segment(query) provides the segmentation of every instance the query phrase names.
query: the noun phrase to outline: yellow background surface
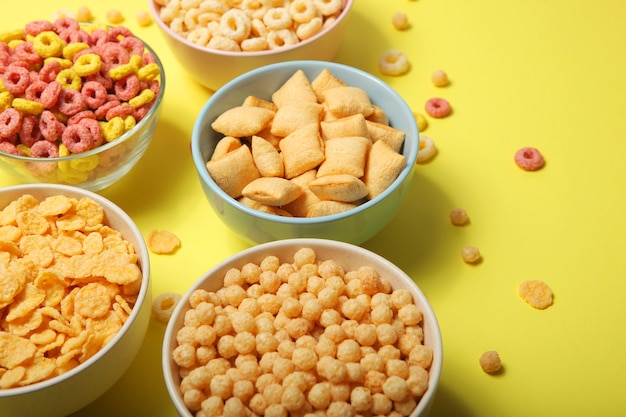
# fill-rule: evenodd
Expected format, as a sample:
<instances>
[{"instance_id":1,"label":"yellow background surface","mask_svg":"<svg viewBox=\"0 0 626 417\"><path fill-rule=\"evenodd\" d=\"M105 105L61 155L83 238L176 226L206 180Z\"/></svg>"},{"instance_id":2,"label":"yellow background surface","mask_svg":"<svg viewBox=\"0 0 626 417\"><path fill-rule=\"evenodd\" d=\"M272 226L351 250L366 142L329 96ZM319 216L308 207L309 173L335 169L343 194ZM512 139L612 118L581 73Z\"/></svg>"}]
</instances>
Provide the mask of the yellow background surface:
<instances>
[{"instance_id":1,"label":"yellow background surface","mask_svg":"<svg viewBox=\"0 0 626 417\"><path fill-rule=\"evenodd\" d=\"M414 110L422 111L426 99L437 96L450 100L454 110L449 118L433 120L423 134L433 138L439 151L433 162L418 167L409 198L389 226L363 246L388 258L412 276L428 297L440 320L444 346L444 368L432 415L463 417L494 416L626 416L626 301L626 199L624 183L626 176L626 8L622 0L581 1L577 0L356 0L346 37L336 61L367 70L392 84ZM172 256L151 255L153 295L166 291L184 292L205 270L248 246L220 223L204 198L192 162L189 144L194 120L211 93L192 81L170 54L156 25L141 29L134 15L148 6L140 0L109 0L101 2L32 0L14 3L0 15L0 31L21 27L30 20L51 18L53 11L88 5L97 19L104 21L107 9L118 8L126 17L125 24L157 50L165 66L167 82L163 113L153 142L144 157L127 177L100 193L128 211L144 234L154 228L176 232L183 242L179 251ZM160 348L165 327L153 321L138 359L119 383L99 400L73 416L176 416L162 380ZM555 292L554 306L542 311L531 308L517 296L517 286L525 279L544 279ZM404 51L410 57L411 72L401 77L382 77L376 68L379 55L392 48ZM524 172L513 163L514 152L525 145L539 148L548 161L539 172ZM483 373L477 361L485 350L498 350L503 361L504 371L496 376ZM472 223L462 228L451 226L447 215L453 206L467 209ZM464 264L459 253L464 245L477 245L484 259L478 266ZM397 10L407 13L412 27L400 33L391 26L391 17ZM447 88L435 88L430 81L430 73L443 68L452 80ZM0 173L0 186L13 185L13 180Z\"/></svg>"}]
</instances>

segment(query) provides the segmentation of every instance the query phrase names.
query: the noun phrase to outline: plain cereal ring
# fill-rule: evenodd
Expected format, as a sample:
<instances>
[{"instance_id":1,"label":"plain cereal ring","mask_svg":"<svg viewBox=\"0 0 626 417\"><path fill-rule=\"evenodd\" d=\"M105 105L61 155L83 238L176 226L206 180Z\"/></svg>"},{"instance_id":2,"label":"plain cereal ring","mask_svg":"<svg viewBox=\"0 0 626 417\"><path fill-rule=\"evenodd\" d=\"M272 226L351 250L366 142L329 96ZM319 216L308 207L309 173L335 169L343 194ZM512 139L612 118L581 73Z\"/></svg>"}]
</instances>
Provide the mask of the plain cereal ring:
<instances>
[{"instance_id":1,"label":"plain cereal ring","mask_svg":"<svg viewBox=\"0 0 626 417\"><path fill-rule=\"evenodd\" d=\"M448 85L449 84L449 80L447 75L445 71L441 70L435 70L431 75L431 80L434 85L438 87L443 87Z\"/></svg>"},{"instance_id":2,"label":"plain cereal ring","mask_svg":"<svg viewBox=\"0 0 626 417\"><path fill-rule=\"evenodd\" d=\"M501 360L499 354L495 351L486 351L480 356L479 363L484 372L489 373L495 373L501 370Z\"/></svg>"},{"instance_id":3,"label":"plain cereal ring","mask_svg":"<svg viewBox=\"0 0 626 417\"><path fill-rule=\"evenodd\" d=\"M252 52L255 51L260 51L268 49L268 43L266 39L261 37L252 37L254 38L249 38L242 41L241 46L242 51Z\"/></svg>"},{"instance_id":4,"label":"plain cereal ring","mask_svg":"<svg viewBox=\"0 0 626 417\"><path fill-rule=\"evenodd\" d=\"M387 51L379 58L378 67L382 74L390 76L397 76L402 75L408 72L410 68L408 57L402 52L398 50L393 49Z\"/></svg>"},{"instance_id":5,"label":"plain cereal ring","mask_svg":"<svg viewBox=\"0 0 626 417\"><path fill-rule=\"evenodd\" d=\"M36 142L31 146L30 151L30 157L50 158L54 158L59 156L58 147L50 141L46 140L41 140Z\"/></svg>"},{"instance_id":6,"label":"plain cereal ring","mask_svg":"<svg viewBox=\"0 0 626 417\"><path fill-rule=\"evenodd\" d=\"M16 110L12 108L8 108L0 113L0 137L4 138L8 138L18 133L20 129L22 118L21 114Z\"/></svg>"},{"instance_id":7,"label":"plain cereal ring","mask_svg":"<svg viewBox=\"0 0 626 417\"><path fill-rule=\"evenodd\" d=\"M207 27L199 26L191 31L186 35L186 39L190 42L197 45L203 46L207 46L210 39L212 35L210 31Z\"/></svg>"},{"instance_id":8,"label":"plain cereal ring","mask_svg":"<svg viewBox=\"0 0 626 417\"><path fill-rule=\"evenodd\" d=\"M299 24L296 30L296 34L300 40L305 40L310 38L320 32L323 26L323 19L320 17L315 17L308 22Z\"/></svg>"},{"instance_id":9,"label":"plain cereal ring","mask_svg":"<svg viewBox=\"0 0 626 417\"><path fill-rule=\"evenodd\" d=\"M88 22L92 20L93 16L91 11L88 7L84 6L80 6L82 7L79 7L76 13L75 19L80 22Z\"/></svg>"},{"instance_id":10,"label":"plain cereal ring","mask_svg":"<svg viewBox=\"0 0 626 417\"><path fill-rule=\"evenodd\" d=\"M442 98L432 98L426 101L425 110L427 114L434 118L443 118L447 116L451 113L451 108L450 103L446 100Z\"/></svg>"},{"instance_id":11,"label":"plain cereal ring","mask_svg":"<svg viewBox=\"0 0 626 417\"><path fill-rule=\"evenodd\" d=\"M311 21L314 17L318 16L319 12L313 0L293 0L289 5L289 12L293 20L298 23L305 23Z\"/></svg>"},{"instance_id":12,"label":"plain cereal ring","mask_svg":"<svg viewBox=\"0 0 626 417\"><path fill-rule=\"evenodd\" d=\"M231 9L223 15L220 20L220 31L223 36L236 42L240 42L249 37L251 30L251 22L249 17L242 10L236 9Z\"/></svg>"},{"instance_id":13,"label":"plain cereal ring","mask_svg":"<svg viewBox=\"0 0 626 417\"><path fill-rule=\"evenodd\" d=\"M464 225L468 223L469 219L468 215L465 209L461 208L455 208L451 210L449 215L451 223L456 226L460 226Z\"/></svg>"},{"instance_id":14,"label":"plain cereal ring","mask_svg":"<svg viewBox=\"0 0 626 417\"><path fill-rule=\"evenodd\" d=\"M316 7L323 16L334 16L342 10L343 6L343 0L313 0Z\"/></svg>"},{"instance_id":15,"label":"plain cereal ring","mask_svg":"<svg viewBox=\"0 0 626 417\"><path fill-rule=\"evenodd\" d=\"M269 49L278 49L283 47L298 44L299 40L296 34L293 30L289 29L283 29L279 30L271 30L268 32L267 39Z\"/></svg>"},{"instance_id":16,"label":"plain cereal ring","mask_svg":"<svg viewBox=\"0 0 626 417\"><path fill-rule=\"evenodd\" d=\"M463 261L467 263L476 263L480 261L481 259L481 255L478 248L474 246L464 246L462 249L461 254Z\"/></svg>"},{"instance_id":17,"label":"plain cereal ring","mask_svg":"<svg viewBox=\"0 0 626 417\"><path fill-rule=\"evenodd\" d=\"M151 230L146 236L146 242L151 252L158 254L172 254L179 248L181 244L180 239L176 235L171 232L164 230Z\"/></svg>"},{"instance_id":18,"label":"plain cereal ring","mask_svg":"<svg viewBox=\"0 0 626 417\"><path fill-rule=\"evenodd\" d=\"M263 22L266 28L270 30L274 30L287 29L292 27L293 23L292 19L289 13L289 10L285 7L276 7L270 9L263 17Z\"/></svg>"},{"instance_id":19,"label":"plain cereal ring","mask_svg":"<svg viewBox=\"0 0 626 417\"><path fill-rule=\"evenodd\" d=\"M515 155L515 161L517 165L521 168L526 171L534 171L539 169L543 167L545 162L543 157L539 150L535 148L531 147L524 147L517 151Z\"/></svg>"},{"instance_id":20,"label":"plain cereal ring","mask_svg":"<svg viewBox=\"0 0 626 417\"><path fill-rule=\"evenodd\" d=\"M269 9L273 7L273 0L243 0L239 6L241 10L243 10L250 19L262 19Z\"/></svg>"},{"instance_id":21,"label":"plain cereal ring","mask_svg":"<svg viewBox=\"0 0 626 417\"><path fill-rule=\"evenodd\" d=\"M167 323L176 306L181 298L180 294L175 293L171 292L164 292L155 297L152 303L152 314L154 318L163 323Z\"/></svg>"},{"instance_id":22,"label":"plain cereal ring","mask_svg":"<svg viewBox=\"0 0 626 417\"><path fill-rule=\"evenodd\" d=\"M553 301L553 294L551 289L544 281L538 280L526 280L521 283L519 289L519 295L528 304L537 309L545 309L552 305Z\"/></svg>"},{"instance_id":23,"label":"plain cereal ring","mask_svg":"<svg viewBox=\"0 0 626 417\"><path fill-rule=\"evenodd\" d=\"M416 162L422 164L420 163L425 163L429 161L436 155L437 151L434 141L429 136L421 135L419 139L418 155L417 156Z\"/></svg>"},{"instance_id":24,"label":"plain cereal ring","mask_svg":"<svg viewBox=\"0 0 626 417\"><path fill-rule=\"evenodd\" d=\"M207 47L209 48L227 51L237 52L241 50L240 45L235 41L229 38L222 36L213 36L209 41Z\"/></svg>"}]
</instances>

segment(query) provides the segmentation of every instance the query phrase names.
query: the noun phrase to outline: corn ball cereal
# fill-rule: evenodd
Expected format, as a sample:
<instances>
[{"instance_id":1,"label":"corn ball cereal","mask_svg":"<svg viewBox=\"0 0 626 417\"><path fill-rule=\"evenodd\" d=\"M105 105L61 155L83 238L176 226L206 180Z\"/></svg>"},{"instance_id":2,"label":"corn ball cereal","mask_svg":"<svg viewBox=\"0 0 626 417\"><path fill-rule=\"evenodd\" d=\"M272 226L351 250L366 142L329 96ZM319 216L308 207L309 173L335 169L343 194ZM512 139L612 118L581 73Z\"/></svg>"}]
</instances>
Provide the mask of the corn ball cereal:
<instances>
[{"instance_id":1,"label":"corn ball cereal","mask_svg":"<svg viewBox=\"0 0 626 417\"><path fill-rule=\"evenodd\" d=\"M481 257L479 249L477 247L468 245L463 247L461 253L462 258L464 262L469 263L476 263L481 260Z\"/></svg>"},{"instance_id":2,"label":"corn ball cereal","mask_svg":"<svg viewBox=\"0 0 626 417\"><path fill-rule=\"evenodd\" d=\"M468 223L469 219L469 217L466 210L462 208L454 208L450 211L449 215L451 223L456 226L462 226Z\"/></svg>"},{"instance_id":3,"label":"corn ball cereal","mask_svg":"<svg viewBox=\"0 0 626 417\"><path fill-rule=\"evenodd\" d=\"M324 70L310 81L302 70L298 70L273 93L270 100L257 97L247 97L241 104L222 113L211 124L213 130L223 135L206 165L207 171L220 188L246 206L268 213L288 217L311 217L324 216L349 210L380 195L395 180L406 165L405 157L401 152L406 133L392 127L383 111L372 103L364 90L347 85L328 70Z\"/></svg>"},{"instance_id":4,"label":"corn ball cereal","mask_svg":"<svg viewBox=\"0 0 626 417\"><path fill-rule=\"evenodd\" d=\"M106 16L107 21L111 24L116 25L120 24L124 21L124 17L121 11L116 9L111 9L107 11Z\"/></svg>"},{"instance_id":5,"label":"corn ball cereal","mask_svg":"<svg viewBox=\"0 0 626 417\"><path fill-rule=\"evenodd\" d=\"M231 2L211 0L200 2L169 0L155 0L159 18L176 34L192 43L206 48L239 52L253 52L279 49L297 44L318 34L334 23L344 9L344 0L300 0L268 1L248 0Z\"/></svg>"},{"instance_id":6,"label":"corn ball cereal","mask_svg":"<svg viewBox=\"0 0 626 417\"><path fill-rule=\"evenodd\" d=\"M131 313L141 285L142 274L133 245L124 239L121 233L106 225L103 208L89 198L76 199L60 195L48 197L40 201L31 195L25 194L7 205L0 212L0 390L25 386L59 376L86 361L104 347L119 331Z\"/></svg>"},{"instance_id":7,"label":"corn ball cereal","mask_svg":"<svg viewBox=\"0 0 626 417\"><path fill-rule=\"evenodd\" d=\"M448 76L446 72L442 70L435 70L431 75L431 80L433 84L437 87L444 87L448 85L449 81Z\"/></svg>"},{"instance_id":8,"label":"corn ball cereal","mask_svg":"<svg viewBox=\"0 0 626 417\"><path fill-rule=\"evenodd\" d=\"M428 387L429 370L433 357L432 349L423 345L422 313L407 289L392 289L388 281L369 266L346 271L333 259L319 259L313 249L302 247L295 253L291 262L280 263L277 257L268 255L257 264L250 263L227 271L224 277L224 286L214 292L198 289L191 294L183 325L176 333L177 344L171 353L181 379L180 388L184 402L195 416L226 415L227 407L236 407L238 415L263 415L267 416L314 415L338 416L377 415L409 416ZM231 296L235 293L243 294L234 304ZM388 314L374 314L374 310L384 308ZM260 286L260 292L251 290Z\"/></svg>"},{"instance_id":9,"label":"corn ball cereal","mask_svg":"<svg viewBox=\"0 0 626 417\"><path fill-rule=\"evenodd\" d=\"M480 356L479 363L484 372L489 373L495 373L501 370L501 359L499 355L496 351L486 351Z\"/></svg>"},{"instance_id":10,"label":"corn ball cereal","mask_svg":"<svg viewBox=\"0 0 626 417\"><path fill-rule=\"evenodd\" d=\"M396 12L392 17L392 24L395 29L401 31L405 30L409 28L409 24L408 17L405 12Z\"/></svg>"},{"instance_id":11,"label":"corn ball cereal","mask_svg":"<svg viewBox=\"0 0 626 417\"><path fill-rule=\"evenodd\" d=\"M526 280L521 283L519 287L519 294L522 299L531 306L537 309L545 309L552 305L553 301L553 294L551 289L543 280Z\"/></svg>"},{"instance_id":12,"label":"corn ball cereal","mask_svg":"<svg viewBox=\"0 0 626 417\"><path fill-rule=\"evenodd\" d=\"M148 112L155 103L161 87L161 70L154 55L145 47L144 43L123 26L103 27L94 23L80 23L73 18L66 17L51 21L30 21L12 37L0 34L0 52L0 152L34 158L58 158L83 153L113 141L133 128ZM45 181L75 184L111 170L129 149L115 149L78 161L63 161L46 165L24 163L24 167ZM80 14L88 18L89 10L79 9Z\"/></svg>"},{"instance_id":13,"label":"corn ball cereal","mask_svg":"<svg viewBox=\"0 0 626 417\"><path fill-rule=\"evenodd\" d=\"M155 229L148 232L146 236L146 243L150 251L156 254L172 254L180 247L181 243L179 238L172 232L164 230L157 230Z\"/></svg>"}]
</instances>

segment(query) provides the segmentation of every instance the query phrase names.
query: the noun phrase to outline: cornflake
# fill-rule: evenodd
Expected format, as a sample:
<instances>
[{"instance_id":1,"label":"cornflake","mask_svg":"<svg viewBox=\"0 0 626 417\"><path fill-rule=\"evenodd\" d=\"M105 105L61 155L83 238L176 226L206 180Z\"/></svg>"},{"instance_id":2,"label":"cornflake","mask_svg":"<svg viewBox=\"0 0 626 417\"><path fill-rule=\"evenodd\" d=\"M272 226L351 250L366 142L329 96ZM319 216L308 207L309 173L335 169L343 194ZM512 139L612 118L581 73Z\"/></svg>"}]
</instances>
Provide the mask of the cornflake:
<instances>
[{"instance_id":1,"label":"cornflake","mask_svg":"<svg viewBox=\"0 0 626 417\"><path fill-rule=\"evenodd\" d=\"M133 245L122 237L121 233L104 225L104 208L90 198L77 199L59 195L51 196L40 201L31 195L23 195L0 210L0 340L0 390L33 384L62 374L74 368L94 355L108 343L121 328L131 312L140 288L142 275Z\"/></svg>"},{"instance_id":2,"label":"cornflake","mask_svg":"<svg viewBox=\"0 0 626 417\"><path fill-rule=\"evenodd\" d=\"M544 281L538 280L526 280L520 284L519 291L520 297L528 304L537 309L545 309L552 305L553 301L553 294L551 289Z\"/></svg>"},{"instance_id":3,"label":"cornflake","mask_svg":"<svg viewBox=\"0 0 626 417\"><path fill-rule=\"evenodd\" d=\"M179 248L181 243L179 238L171 232L163 230L151 230L146 237L146 242L148 247L151 252L158 254L172 254Z\"/></svg>"}]
</instances>

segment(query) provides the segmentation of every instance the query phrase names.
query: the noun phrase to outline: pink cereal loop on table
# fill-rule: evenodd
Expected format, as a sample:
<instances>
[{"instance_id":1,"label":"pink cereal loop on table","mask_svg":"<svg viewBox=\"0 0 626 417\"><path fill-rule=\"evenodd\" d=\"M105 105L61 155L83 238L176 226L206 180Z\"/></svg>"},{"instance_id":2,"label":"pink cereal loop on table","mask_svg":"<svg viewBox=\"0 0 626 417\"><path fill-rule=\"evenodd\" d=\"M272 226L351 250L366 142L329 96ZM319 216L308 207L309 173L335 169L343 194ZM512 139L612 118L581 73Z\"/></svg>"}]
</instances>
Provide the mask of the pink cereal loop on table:
<instances>
[{"instance_id":1,"label":"pink cereal loop on table","mask_svg":"<svg viewBox=\"0 0 626 417\"><path fill-rule=\"evenodd\" d=\"M534 171L539 169L543 167L545 162L543 157L539 150L535 148L531 147L524 147L517 151L514 158L517 165L524 170L529 171Z\"/></svg>"},{"instance_id":2,"label":"pink cereal loop on table","mask_svg":"<svg viewBox=\"0 0 626 417\"><path fill-rule=\"evenodd\" d=\"M451 112L451 107L448 101L442 98L432 98L427 101L425 106L425 110L431 117L436 118L442 118L448 116Z\"/></svg>"},{"instance_id":3,"label":"pink cereal loop on table","mask_svg":"<svg viewBox=\"0 0 626 417\"><path fill-rule=\"evenodd\" d=\"M79 91L71 89L63 89L60 93L59 99L57 104L59 111L63 114L67 116L71 116L75 114L84 109L84 106L82 94Z\"/></svg>"},{"instance_id":4,"label":"pink cereal loop on table","mask_svg":"<svg viewBox=\"0 0 626 417\"><path fill-rule=\"evenodd\" d=\"M82 153L92 148L94 143L94 139L90 130L85 126L79 123L77 124L68 126L63 133L62 138L62 142L71 153Z\"/></svg>"},{"instance_id":5,"label":"pink cereal loop on table","mask_svg":"<svg viewBox=\"0 0 626 417\"><path fill-rule=\"evenodd\" d=\"M124 47L131 55L143 56L144 52L144 42L139 39L135 37L125 37L120 41L120 45Z\"/></svg>"},{"instance_id":6,"label":"pink cereal loop on table","mask_svg":"<svg viewBox=\"0 0 626 417\"><path fill-rule=\"evenodd\" d=\"M130 74L118 80L114 84L114 91L119 100L124 101L128 101L134 97L139 93L140 89L140 83L138 78L136 74Z\"/></svg>"},{"instance_id":7,"label":"pink cereal loop on table","mask_svg":"<svg viewBox=\"0 0 626 417\"><path fill-rule=\"evenodd\" d=\"M67 126L75 124L77 124L82 120L86 118L96 120L96 116L94 112L90 110L85 110L79 112L72 116L68 118L66 124Z\"/></svg>"},{"instance_id":8,"label":"pink cereal loop on table","mask_svg":"<svg viewBox=\"0 0 626 417\"><path fill-rule=\"evenodd\" d=\"M32 115L27 115L22 117L21 127L18 134L21 143L26 146L30 147L36 142L42 139L43 136L39 128L39 121L37 117Z\"/></svg>"},{"instance_id":9,"label":"pink cereal loop on table","mask_svg":"<svg viewBox=\"0 0 626 417\"><path fill-rule=\"evenodd\" d=\"M55 158L59 156L58 147L53 143L46 140L41 140L36 142L31 146L30 151L30 156L38 158Z\"/></svg>"},{"instance_id":10,"label":"pink cereal loop on table","mask_svg":"<svg viewBox=\"0 0 626 417\"><path fill-rule=\"evenodd\" d=\"M62 69L61 64L56 60L50 60L44 64L43 68L39 71L40 79L46 82L51 82L55 80L58 74Z\"/></svg>"},{"instance_id":11,"label":"pink cereal loop on table","mask_svg":"<svg viewBox=\"0 0 626 417\"><path fill-rule=\"evenodd\" d=\"M23 60L31 65L37 65L43 62L43 58L36 52L34 46L32 42L23 42L15 47L15 56L19 59Z\"/></svg>"},{"instance_id":12,"label":"pink cereal loop on table","mask_svg":"<svg viewBox=\"0 0 626 417\"><path fill-rule=\"evenodd\" d=\"M54 30L58 33L68 29L77 31L81 28L79 22L72 18L60 18L54 21Z\"/></svg>"},{"instance_id":13,"label":"pink cereal loop on table","mask_svg":"<svg viewBox=\"0 0 626 417\"><path fill-rule=\"evenodd\" d=\"M21 156L24 156L24 153L16 147L13 143L5 141L4 142L0 142L0 152Z\"/></svg>"},{"instance_id":14,"label":"pink cereal loop on table","mask_svg":"<svg viewBox=\"0 0 626 417\"><path fill-rule=\"evenodd\" d=\"M21 114L13 108L8 108L0 113L0 137L4 138L8 138L18 133L20 129L22 118Z\"/></svg>"},{"instance_id":15,"label":"pink cereal loop on table","mask_svg":"<svg viewBox=\"0 0 626 417\"><path fill-rule=\"evenodd\" d=\"M115 117L119 117L123 118L134 115L135 111L135 108L129 104L122 103L108 110L104 118L108 121Z\"/></svg>"},{"instance_id":16,"label":"pink cereal loop on table","mask_svg":"<svg viewBox=\"0 0 626 417\"><path fill-rule=\"evenodd\" d=\"M48 83L46 87L43 91L40 96L40 102L44 108L49 109L54 107L57 103L61 94L62 88L61 82L53 81Z\"/></svg>"},{"instance_id":17,"label":"pink cereal loop on table","mask_svg":"<svg viewBox=\"0 0 626 417\"><path fill-rule=\"evenodd\" d=\"M88 108L94 110L106 103L108 93L106 88L100 83L96 81L88 81L83 84L81 91L82 96L83 94L83 101Z\"/></svg>"},{"instance_id":18,"label":"pink cereal loop on table","mask_svg":"<svg viewBox=\"0 0 626 417\"><path fill-rule=\"evenodd\" d=\"M95 110L94 112L98 120L105 120L107 112L113 108L121 104L121 100L120 102L116 97L115 99L109 98L109 101L108 101L104 104L96 109Z\"/></svg>"},{"instance_id":19,"label":"pink cereal loop on table","mask_svg":"<svg viewBox=\"0 0 626 417\"><path fill-rule=\"evenodd\" d=\"M7 67L5 71L2 75L2 80L4 84L5 89L15 96L18 96L23 94L30 83L30 74L27 68L18 65L12 64Z\"/></svg>"},{"instance_id":20,"label":"pink cereal loop on table","mask_svg":"<svg viewBox=\"0 0 626 417\"><path fill-rule=\"evenodd\" d=\"M47 141L51 142L55 142L62 137L63 132L65 129L65 125L59 121L56 117L52 112L48 110L44 110L40 117L39 124L39 128L43 136Z\"/></svg>"},{"instance_id":21,"label":"pink cereal loop on table","mask_svg":"<svg viewBox=\"0 0 626 417\"><path fill-rule=\"evenodd\" d=\"M44 20L38 20L36 21L32 21L26 24L24 30L25 34L32 35L30 36L35 36L42 32L49 31L54 31L54 25L52 22Z\"/></svg>"}]
</instances>

